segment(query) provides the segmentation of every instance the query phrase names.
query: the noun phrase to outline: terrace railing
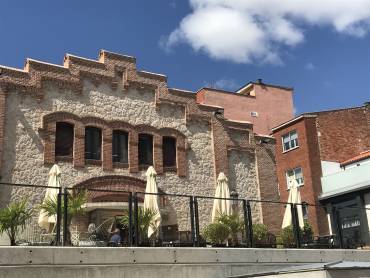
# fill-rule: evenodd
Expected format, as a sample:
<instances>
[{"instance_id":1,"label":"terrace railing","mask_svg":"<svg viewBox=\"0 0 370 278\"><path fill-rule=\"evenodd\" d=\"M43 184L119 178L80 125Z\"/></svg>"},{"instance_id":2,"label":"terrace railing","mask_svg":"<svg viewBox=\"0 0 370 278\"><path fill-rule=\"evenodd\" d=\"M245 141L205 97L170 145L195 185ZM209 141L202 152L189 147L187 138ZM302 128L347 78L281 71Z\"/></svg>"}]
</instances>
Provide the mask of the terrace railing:
<instances>
[{"instance_id":1,"label":"terrace railing","mask_svg":"<svg viewBox=\"0 0 370 278\"><path fill-rule=\"evenodd\" d=\"M211 196L205 196L167 193L161 192L155 194L136 191L130 191L96 188L55 188L37 185L8 183L0 183L1 209L10 204L26 200L30 215L20 228L16 236L15 243L19 245L99 246L190 246L198 247L213 245L224 245L234 247L256 248L262 247L301 248L344 248L342 229L338 219L336 226L335 235L314 239L308 226L304 229L299 228L298 211L299 206L317 206L308 203L296 204L266 200L258 200L238 198L228 198L231 204L232 215L238 215L231 219L218 219L214 222L223 222L223 226L212 225L212 209L214 200L224 199ZM150 217L143 209L143 200L149 195L156 196L158 203L158 213L161 217L160 225L152 227L154 231L152 236L148 238L148 228L151 224ZM40 227L38 223L41 205L45 202L44 197L48 189L54 189L54 199L48 203L55 213L48 216L52 221L47 229ZM287 204L291 207L292 225L284 229L280 229ZM223 238L220 234L224 233L225 224L229 229L229 234ZM114 233L119 235L119 244L111 239ZM262 209L268 213L268 219L261 219ZM275 224L269 227L262 224L263 220ZM220 235L218 243L213 239ZM339 212L334 212L337 217ZM117 215L117 211L123 212Z\"/></svg>"}]
</instances>

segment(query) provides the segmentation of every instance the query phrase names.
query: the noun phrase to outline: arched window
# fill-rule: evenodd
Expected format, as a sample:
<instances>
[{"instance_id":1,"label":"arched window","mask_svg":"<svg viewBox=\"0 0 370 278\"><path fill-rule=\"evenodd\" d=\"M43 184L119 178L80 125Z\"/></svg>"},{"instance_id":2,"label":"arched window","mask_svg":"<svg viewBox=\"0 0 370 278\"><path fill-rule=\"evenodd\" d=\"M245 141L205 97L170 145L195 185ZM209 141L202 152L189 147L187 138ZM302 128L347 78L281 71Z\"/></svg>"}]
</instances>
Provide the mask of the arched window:
<instances>
[{"instance_id":1,"label":"arched window","mask_svg":"<svg viewBox=\"0 0 370 278\"><path fill-rule=\"evenodd\" d=\"M86 127L85 130L85 159L97 160L101 160L102 139L102 134L101 129L94 127Z\"/></svg>"},{"instance_id":2,"label":"arched window","mask_svg":"<svg viewBox=\"0 0 370 278\"><path fill-rule=\"evenodd\" d=\"M56 124L55 151L55 156L73 157L73 152L74 132L74 125L69 123L63 122L57 122Z\"/></svg>"},{"instance_id":3,"label":"arched window","mask_svg":"<svg viewBox=\"0 0 370 278\"><path fill-rule=\"evenodd\" d=\"M112 158L113 162L126 163L128 163L128 133L123 131L118 130L114 130L113 132L112 149Z\"/></svg>"},{"instance_id":4,"label":"arched window","mask_svg":"<svg viewBox=\"0 0 370 278\"><path fill-rule=\"evenodd\" d=\"M163 159L163 167L176 167L176 138L170 137L163 137L162 145Z\"/></svg>"},{"instance_id":5,"label":"arched window","mask_svg":"<svg viewBox=\"0 0 370 278\"><path fill-rule=\"evenodd\" d=\"M153 136L148 134L139 134L138 150L139 158L139 165L142 166L146 166L153 165Z\"/></svg>"}]
</instances>

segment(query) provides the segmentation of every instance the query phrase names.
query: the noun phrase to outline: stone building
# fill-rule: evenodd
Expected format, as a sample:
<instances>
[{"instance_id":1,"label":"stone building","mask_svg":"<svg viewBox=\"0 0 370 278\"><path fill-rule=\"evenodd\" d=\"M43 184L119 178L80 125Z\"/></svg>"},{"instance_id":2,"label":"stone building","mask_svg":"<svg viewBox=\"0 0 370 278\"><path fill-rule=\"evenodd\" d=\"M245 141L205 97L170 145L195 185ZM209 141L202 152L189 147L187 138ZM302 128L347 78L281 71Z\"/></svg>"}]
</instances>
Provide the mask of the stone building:
<instances>
[{"instance_id":1,"label":"stone building","mask_svg":"<svg viewBox=\"0 0 370 278\"><path fill-rule=\"evenodd\" d=\"M289 177L294 177L300 186L302 201L315 205L304 208L304 217L308 219L316 234L325 235L329 233L329 230L326 212L321 205L319 197L322 192L322 185L321 178L334 173L337 169L339 164L361 153L370 149L370 104L366 102L363 106L334 110L307 113L303 114L272 129L273 135L276 139L276 151L277 173L280 194L282 202L288 199L289 190L287 181ZM339 184L331 185L340 188Z\"/></svg>"},{"instance_id":2,"label":"stone building","mask_svg":"<svg viewBox=\"0 0 370 278\"><path fill-rule=\"evenodd\" d=\"M195 93L167 87L167 77L160 74L137 70L135 58L102 50L97 61L66 54L63 66L28 59L23 70L0 66L0 169L2 182L46 185L50 167L56 162L61 168L63 185L70 187L125 190L134 192L145 190L145 171L149 165L153 165L158 174L157 181L161 192L213 196L217 175L223 171L229 179L230 190L238 193L240 198L260 199L265 196L276 201L278 196L273 149L275 143L273 138L255 135L251 122L234 121L224 117L223 108L197 103ZM107 193L89 195L89 213L80 219L79 225L86 226L93 219L104 217L105 213L122 213L121 207L113 209L105 206L112 203L127 201L127 195ZM188 198L172 198L168 201L172 210L172 220L183 230L189 229ZM27 195L34 203L41 202L44 193L31 188L3 187L0 193L2 204L7 203L9 199ZM253 202L253 216L255 221L264 222L273 230L276 215L269 207ZM211 215L211 203L200 203L201 223L209 222Z\"/></svg>"}]
</instances>

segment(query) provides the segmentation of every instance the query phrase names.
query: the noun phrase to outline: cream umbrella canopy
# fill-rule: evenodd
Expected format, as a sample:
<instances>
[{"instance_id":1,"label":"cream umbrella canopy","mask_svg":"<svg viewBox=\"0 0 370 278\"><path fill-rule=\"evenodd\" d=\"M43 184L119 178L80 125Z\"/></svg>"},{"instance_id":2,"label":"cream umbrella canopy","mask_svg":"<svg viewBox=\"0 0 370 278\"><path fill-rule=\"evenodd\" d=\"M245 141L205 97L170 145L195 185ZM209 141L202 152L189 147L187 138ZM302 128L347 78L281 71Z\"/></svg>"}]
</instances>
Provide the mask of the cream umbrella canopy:
<instances>
[{"instance_id":1,"label":"cream umbrella canopy","mask_svg":"<svg viewBox=\"0 0 370 278\"><path fill-rule=\"evenodd\" d=\"M230 200L228 199L214 199L214 201L212 213L212 222L215 222L220 215L223 214L230 215L231 213L231 209ZM221 171L218 177L215 194L215 198L230 198L230 194L228 184L228 180L224 173L222 172Z\"/></svg>"},{"instance_id":2,"label":"cream umbrella canopy","mask_svg":"<svg viewBox=\"0 0 370 278\"><path fill-rule=\"evenodd\" d=\"M58 165L54 164L49 172L48 189L47 187L45 195L43 203L44 202L49 199L57 199L57 197L59 190L58 188L49 188L52 187L60 187L60 177L61 173L60 169ZM47 216L46 212L43 210L41 210L39 215L38 224L41 228L46 228L44 229L49 230L50 224L54 224L55 226L56 221L56 217L55 215L51 216Z\"/></svg>"},{"instance_id":3,"label":"cream umbrella canopy","mask_svg":"<svg viewBox=\"0 0 370 278\"><path fill-rule=\"evenodd\" d=\"M159 211L158 200L158 195L149 194L145 194L144 201L144 210L150 209L156 213L149 227L148 232L148 237L150 237L160 225L161 221L161 216ZM158 192L158 188L156 182L156 176L157 174L154 168L155 167L150 166L146 172L147 182L146 186L145 193L153 193L157 194Z\"/></svg>"},{"instance_id":4,"label":"cream umbrella canopy","mask_svg":"<svg viewBox=\"0 0 370 278\"><path fill-rule=\"evenodd\" d=\"M301 197L297 182L294 178L290 178L289 183L290 189L288 198L287 203L298 204L301 204ZM292 222L291 205L289 204L286 207L282 225L282 228L288 227L288 226L292 225ZM304 223L302 205L299 205L295 207L297 207L298 221L300 228L304 228Z\"/></svg>"}]
</instances>

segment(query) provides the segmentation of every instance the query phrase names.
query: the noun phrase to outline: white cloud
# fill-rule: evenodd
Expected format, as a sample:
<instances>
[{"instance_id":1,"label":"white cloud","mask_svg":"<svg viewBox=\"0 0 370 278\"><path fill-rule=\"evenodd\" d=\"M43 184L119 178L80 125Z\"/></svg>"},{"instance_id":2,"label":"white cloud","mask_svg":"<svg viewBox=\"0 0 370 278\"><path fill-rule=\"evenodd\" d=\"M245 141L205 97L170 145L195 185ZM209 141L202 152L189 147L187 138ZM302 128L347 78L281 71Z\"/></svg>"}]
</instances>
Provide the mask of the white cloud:
<instances>
[{"instance_id":1,"label":"white cloud","mask_svg":"<svg viewBox=\"0 0 370 278\"><path fill-rule=\"evenodd\" d=\"M240 86L236 80L234 79L226 78L222 78L214 82L205 82L205 86L208 87L225 90L228 91L232 91L236 90Z\"/></svg>"},{"instance_id":2,"label":"white cloud","mask_svg":"<svg viewBox=\"0 0 370 278\"><path fill-rule=\"evenodd\" d=\"M196 51L204 52L214 59L227 60L238 63L266 62L271 63L281 63L280 51L281 47L293 47L305 40L304 31L315 26L328 26L337 32L359 37L365 36L370 29L370 0L357 0L351 1L343 0L232 0L189 0L192 12L183 18L178 27L161 43L162 47L169 49L180 43L187 43Z\"/></svg>"}]
</instances>

